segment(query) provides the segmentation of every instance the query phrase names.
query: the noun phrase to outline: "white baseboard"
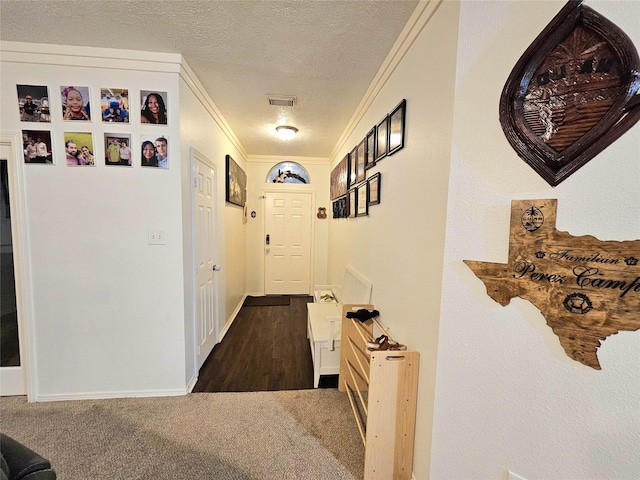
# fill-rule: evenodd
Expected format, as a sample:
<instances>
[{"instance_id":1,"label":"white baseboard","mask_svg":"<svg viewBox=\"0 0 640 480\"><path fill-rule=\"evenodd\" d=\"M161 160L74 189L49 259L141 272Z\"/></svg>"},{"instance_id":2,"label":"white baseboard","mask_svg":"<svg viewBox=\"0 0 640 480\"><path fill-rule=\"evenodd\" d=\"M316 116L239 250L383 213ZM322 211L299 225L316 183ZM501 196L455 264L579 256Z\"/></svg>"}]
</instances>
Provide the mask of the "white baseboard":
<instances>
[{"instance_id":1,"label":"white baseboard","mask_svg":"<svg viewBox=\"0 0 640 480\"><path fill-rule=\"evenodd\" d=\"M186 395L189 391L185 389L171 389L167 390L152 390L132 391L98 392L87 392L60 394L52 394L34 395L34 402L47 402L73 400L96 400L101 399L124 398L149 397L178 396Z\"/></svg>"},{"instance_id":2,"label":"white baseboard","mask_svg":"<svg viewBox=\"0 0 640 480\"><path fill-rule=\"evenodd\" d=\"M218 343L221 342L238 314L243 305L245 300L249 294L244 295L229 319L219 334Z\"/></svg>"},{"instance_id":3,"label":"white baseboard","mask_svg":"<svg viewBox=\"0 0 640 480\"><path fill-rule=\"evenodd\" d=\"M188 393L192 393L193 389L195 386L197 382L198 378L198 374L195 374L189 382L188 381L187 389L186 389Z\"/></svg>"}]
</instances>

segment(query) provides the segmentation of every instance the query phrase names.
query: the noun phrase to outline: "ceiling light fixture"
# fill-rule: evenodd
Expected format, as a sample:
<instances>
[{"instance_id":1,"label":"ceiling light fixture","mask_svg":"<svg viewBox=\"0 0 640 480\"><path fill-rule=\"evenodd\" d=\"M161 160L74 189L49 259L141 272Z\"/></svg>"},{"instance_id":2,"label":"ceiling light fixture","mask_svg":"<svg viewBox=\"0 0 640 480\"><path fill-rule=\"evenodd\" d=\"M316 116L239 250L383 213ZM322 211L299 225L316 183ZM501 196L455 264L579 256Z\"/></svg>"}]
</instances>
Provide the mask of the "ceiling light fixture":
<instances>
[{"instance_id":1,"label":"ceiling light fixture","mask_svg":"<svg viewBox=\"0 0 640 480\"><path fill-rule=\"evenodd\" d=\"M292 126L285 125L281 125L277 127L276 128L277 134L278 134L280 138L286 141L290 140L291 139L297 134L298 130L298 129Z\"/></svg>"}]
</instances>

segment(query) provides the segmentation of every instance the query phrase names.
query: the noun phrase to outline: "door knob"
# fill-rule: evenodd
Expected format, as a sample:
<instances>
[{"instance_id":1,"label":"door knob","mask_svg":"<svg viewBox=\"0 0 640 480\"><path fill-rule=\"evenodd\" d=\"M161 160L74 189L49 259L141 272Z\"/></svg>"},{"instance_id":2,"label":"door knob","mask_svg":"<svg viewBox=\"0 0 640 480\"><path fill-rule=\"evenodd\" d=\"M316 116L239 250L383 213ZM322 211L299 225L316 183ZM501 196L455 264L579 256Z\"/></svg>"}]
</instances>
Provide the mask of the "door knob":
<instances>
[{"instance_id":1,"label":"door knob","mask_svg":"<svg viewBox=\"0 0 640 480\"><path fill-rule=\"evenodd\" d=\"M220 265L214 265L213 267L213 271L220 271L221 268Z\"/></svg>"}]
</instances>

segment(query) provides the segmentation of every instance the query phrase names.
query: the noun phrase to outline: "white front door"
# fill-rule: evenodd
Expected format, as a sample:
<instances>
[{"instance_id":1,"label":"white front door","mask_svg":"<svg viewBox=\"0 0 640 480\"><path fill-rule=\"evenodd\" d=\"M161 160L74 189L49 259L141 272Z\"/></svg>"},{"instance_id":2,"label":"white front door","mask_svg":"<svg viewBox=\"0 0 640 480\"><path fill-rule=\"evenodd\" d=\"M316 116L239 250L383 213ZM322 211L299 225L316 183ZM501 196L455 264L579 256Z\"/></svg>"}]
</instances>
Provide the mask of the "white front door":
<instances>
[{"instance_id":1,"label":"white front door","mask_svg":"<svg viewBox=\"0 0 640 480\"><path fill-rule=\"evenodd\" d=\"M2 299L0 307L2 336L0 368L0 395L24 395L26 391L23 362L19 339L19 311L17 298L19 282L15 281L21 278L20 263L15 262L15 248L16 244L12 230L12 223L17 224L17 211L11 207L16 205L13 199L18 187L12 182L16 179L15 170L21 158L15 158L13 145L3 143L0 147L0 168L2 179L2 204L0 208L0 243L1 295Z\"/></svg>"},{"instance_id":2,"label":"white front door","mask_svg":"<svg viewBox=\"0 0 640 480\"><path fill-rule=\"evenodd\" d=\"M312 197L311 193L294 193L288 192L278 193L270 192L265 194L265 230L264 234L265 270L265 294L310 294L311 258L311 229Z\"/></svg>"},{"instance_id":3,"label":"white front door","mask_svg":"<svg viewBox=\"0 0 640 480\"><path fill-rule=\"evenodd\" d=\"M220 267L215 264L216 240L215 234L216 218L216 170L198 158L198 154L194 153L194 232L196 276L196 320L198 369L200 368L217 342L219 333L218 316L218 276L217 271Z\"/></svg>"}]
</instances>

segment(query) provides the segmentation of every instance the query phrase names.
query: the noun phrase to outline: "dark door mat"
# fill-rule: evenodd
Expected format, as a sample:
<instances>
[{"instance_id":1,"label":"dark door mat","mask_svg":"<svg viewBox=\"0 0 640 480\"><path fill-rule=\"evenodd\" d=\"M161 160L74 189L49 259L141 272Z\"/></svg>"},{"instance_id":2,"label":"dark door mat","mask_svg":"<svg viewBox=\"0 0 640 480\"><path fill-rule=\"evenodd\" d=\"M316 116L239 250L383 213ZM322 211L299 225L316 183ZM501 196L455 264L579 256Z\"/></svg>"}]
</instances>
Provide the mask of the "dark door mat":
<instances>
[{"instance_id":1,"label":"dark door mat","mask_svg":"<svg viewBox=\"0 0 640 480\"><path fill-rule=\"evenodd\" d=\"M248 307L269 306L283 306L290 305L290 300L289 296L260 296L256 297L252 296L247 296L242 306Z\"/></svg>"}]
</instances>

